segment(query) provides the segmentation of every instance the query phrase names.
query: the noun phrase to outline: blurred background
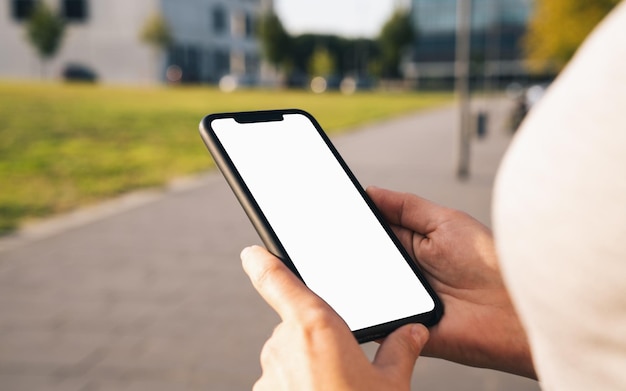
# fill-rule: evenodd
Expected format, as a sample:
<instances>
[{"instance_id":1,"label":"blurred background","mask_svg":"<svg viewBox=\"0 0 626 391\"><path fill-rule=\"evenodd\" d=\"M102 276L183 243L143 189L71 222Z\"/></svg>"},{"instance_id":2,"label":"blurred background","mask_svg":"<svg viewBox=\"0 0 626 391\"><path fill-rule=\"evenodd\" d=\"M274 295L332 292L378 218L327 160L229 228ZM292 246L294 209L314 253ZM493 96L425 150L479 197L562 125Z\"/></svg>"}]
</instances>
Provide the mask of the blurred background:
<instances>
[{"instance_id":1,"label":"blurred background","mask_svg":"<svg viewBox=\"0 0 626 391\"><path fill-rule=\"evenodd\" d=\"M470 113L469 94L494 94L516 100L507 125L513 131L596 23L614 6L615 0L574 1L490 0L408 0L323 2L174 0L101 1L97 0L5 0L0 7L0 172L4 183L0 198L0 232L9 233L27 220L62 212L137 188L158 185L171 178L205 170L211 165L192 134L179 132L180 123L194 123L207 112L297 106L314 112L330 132L447 101L456 95L460 108L461 145L457 174L464 177L472 128L485 131L488 118ZM158 134L145 135L157 126Z\"/></svg>"},{"instance_id":2,"label":"blurred background","mask_svg":"<svg viewBox=\"0 0 626 391\"><path fill-rule=\"evenodd\" d=\"M344 79L350 77L360 86L373 88L376 80L402 81L414 88L449 88L454 82L455 45L457 21L456 0L431 1L427 0L370 2L294 2L265 0L249 1L194 1L140 0L132 2L103 2L95 0L7 0L1 10L3 59L0 70L0 76L27 79L42 77L94 81L108 84L201 83L217 84L225 76L231 76L238 85L256 86L282 83L303 88L315 76L324 76L332 87L338 88ZM533 0L473 0L471 5L472 79L488 88L502 88L513 82L522 82L551 80L564 58L536 58L533 51L524 38L535 8ZM545 64L540 61L553 61L557 64ZM527 64L530 56L535 64Z\"/></svg>"},{"instance_id":3,"label":"blurred background","mask_svg":"<svg viewBox=\"0 0 626 391\"><path fill-rule=\"evenodd\" d=\"M242 278L237 257L240 248L258 239L214 167L196 131L200 118L211 112L297 107L310 111L333 137L361 180L420 193L438 202L466 210L489 225L490 189L499 161L517 127L597 23L614 7L618 0L302 0L3 0L0 4L0 390L197 389L248 389L259 372L256 356L276 320ZM537 389L534 382L429 360L417 368L416 383L432 389Z\"/></svg>"}]
</instances>

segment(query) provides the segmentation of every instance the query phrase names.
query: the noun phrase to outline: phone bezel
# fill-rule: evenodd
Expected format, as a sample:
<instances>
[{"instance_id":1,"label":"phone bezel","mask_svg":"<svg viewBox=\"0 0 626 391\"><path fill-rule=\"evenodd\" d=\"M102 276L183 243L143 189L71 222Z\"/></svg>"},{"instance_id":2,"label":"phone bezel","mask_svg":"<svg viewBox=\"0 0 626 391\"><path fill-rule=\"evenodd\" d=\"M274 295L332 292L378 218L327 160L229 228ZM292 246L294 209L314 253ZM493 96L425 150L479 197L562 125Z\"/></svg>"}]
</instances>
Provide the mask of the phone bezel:
<instances>
[{"instance_id":1,"label":"phone bezel","mask_svg":"<svg viewBox=\"0 0 626 391\"><path fill-rule=\"evenodd\" d=\"M356 339L361 343L383 338L391 332L404 324L413 323L421 323L427 326L431 326L437 323L443 314L443 304L422 273L419 268L411 258L356 178L315 118L306 111L298 109L252 111L211 114L204 117L200 124L200 133L203 140L218 167L268 250L279 258L299 278L303 280L265 216L230 157L212 128L211 123L218 119L231 118L242 124L248 123L280 121L284 115L297 114L305 116L314 126L318 134L323 140L369 208L424 287L434 302L434 307L431 311L392 321L362 329L352 331Z\"/></svg>"}]
</instances>

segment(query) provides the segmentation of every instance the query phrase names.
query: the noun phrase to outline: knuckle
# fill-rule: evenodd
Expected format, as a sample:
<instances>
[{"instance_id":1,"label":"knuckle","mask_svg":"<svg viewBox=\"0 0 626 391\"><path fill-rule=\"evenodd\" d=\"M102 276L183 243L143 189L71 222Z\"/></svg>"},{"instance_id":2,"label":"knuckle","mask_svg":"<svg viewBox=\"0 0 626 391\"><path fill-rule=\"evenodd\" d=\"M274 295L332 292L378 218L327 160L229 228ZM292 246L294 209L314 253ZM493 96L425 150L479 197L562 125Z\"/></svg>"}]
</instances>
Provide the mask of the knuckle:
<instances>
[{"instance_id":1,"label":"knuckle","mask_svg":"<svg viewBox=\"0 0 626 391\"><path fill-rule=\"evenodd\" d=\"M276 354L275 348L272 342L272 339L269 339L264 345L261 351L260 357L260 361L262 368L266 368L273 360Z\"/></svg>"},{"instance_id":2,"label":"knuckle","mask_svg":"<svg viewBox=\"0 0 626 391\"><path fill-rule=\"evenodd\" d=\"M309 309L303 312L302 319L303 323L312 327L326 327L334 323L335 314L330 311L327 307L317 304L309 307Z\"/></svg>"},{"instance_id":3,"label":"knuckle","mask_svg":"<svg viewBox=\"0 0 626 391\"><path fill-rule=\"evenodd\" d=\"M261 378L257 380L253 386L252 391L263 391L268 390L268 387L265 386L265 381L264 383L263 378Z\"/></svg>"},{"instance_id":4,"label":"knuckle","mask_svg":"<svg viewBox=\"0 0 626 391\"><path fill-rule=\"evenodd\" d=\"M257 286L262 288L270 284L270 283L275 277L280 269L278 264L274 263L270 263L258 269L254 276L254 279Z\"/></svg>"},{"instance_id":5,"label":"knuckle","mask_svg":"<svg viewBox=\"0 0 626 391\"><path fill-rule=\"evenodd\" d=\"M268 367L270 363L274 362L279 353L280 341L285 331L285 323L279 323L274 329L272 335L264 344L260 354L260 361L263 368Z\"/></svg>"},{"instance_id":6,"label":"knuckle","mask_svg":"<svg viewBox=\"0 0 626 391\"><path fill-rule=\"evenodd\" d=\"M336 330L340 327L345 327L342 320L331 309L322 305L312 306L312 307L303 313L301 321L301 331L305 340L312 341L320 337Z\"/></svg>"}]
</instances>

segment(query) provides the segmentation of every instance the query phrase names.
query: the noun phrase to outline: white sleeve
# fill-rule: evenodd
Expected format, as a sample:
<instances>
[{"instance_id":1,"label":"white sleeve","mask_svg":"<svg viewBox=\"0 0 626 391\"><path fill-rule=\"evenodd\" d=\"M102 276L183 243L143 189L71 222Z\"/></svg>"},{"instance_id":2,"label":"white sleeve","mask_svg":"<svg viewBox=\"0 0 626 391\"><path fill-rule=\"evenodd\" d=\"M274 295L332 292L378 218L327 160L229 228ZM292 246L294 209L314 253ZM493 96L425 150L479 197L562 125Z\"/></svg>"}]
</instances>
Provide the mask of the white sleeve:
<instances>
[{"instance_id":1,"label":"white sleeve","mask_svg":"<svg viewBox=\"0 0 626 391\"><path fill-rule=\"evenodd\" d=\"M589 38L571 63L549 90L522 126L504 160L497 178L494 196L494 232L504 274L516 307L528 332L536 368L543 387L549 390L626 390L626 2L622 2Z\"/></svg>"}]
</instances>

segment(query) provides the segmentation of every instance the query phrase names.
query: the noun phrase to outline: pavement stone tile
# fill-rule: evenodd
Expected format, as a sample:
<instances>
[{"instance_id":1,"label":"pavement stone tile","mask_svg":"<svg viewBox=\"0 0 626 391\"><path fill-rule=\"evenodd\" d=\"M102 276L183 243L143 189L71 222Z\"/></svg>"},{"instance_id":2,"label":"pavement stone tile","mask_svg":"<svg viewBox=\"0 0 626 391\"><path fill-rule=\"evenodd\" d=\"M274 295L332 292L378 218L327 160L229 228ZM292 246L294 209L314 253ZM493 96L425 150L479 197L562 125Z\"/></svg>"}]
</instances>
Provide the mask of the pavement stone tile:
<instances>
[{"instance_id":1,"label":"pavement stone tile","mask_svg":"<svg viewBox=\"0 0 626 391\"><path fill-rule=\"evenodd\" d=\"M8 374L0 372L2 382L1 384L2 390L13 391L31 391L35 390L58 391L86 391L85 385L86 387L87 382L81 379L70 379L58 376L48 375L18 374L10 373Z\"/></svg>"},{"instance_id":2,"label":"pavement stone tile","mask_svg":"<svg viewBox=\"0 0 626 391\"><path fill-rule=\"evenodd\" d=\"M106 344L109 339L104 335L98 335L90 334L86 335L74 333L60 333L54 330L38 331L15 331L4 331L0 335L0 362L5 368L16 367L24 367L31 365L41 368L48 367L55 371L70 370L80 366Z\"/></svg>"}]
</instances>

